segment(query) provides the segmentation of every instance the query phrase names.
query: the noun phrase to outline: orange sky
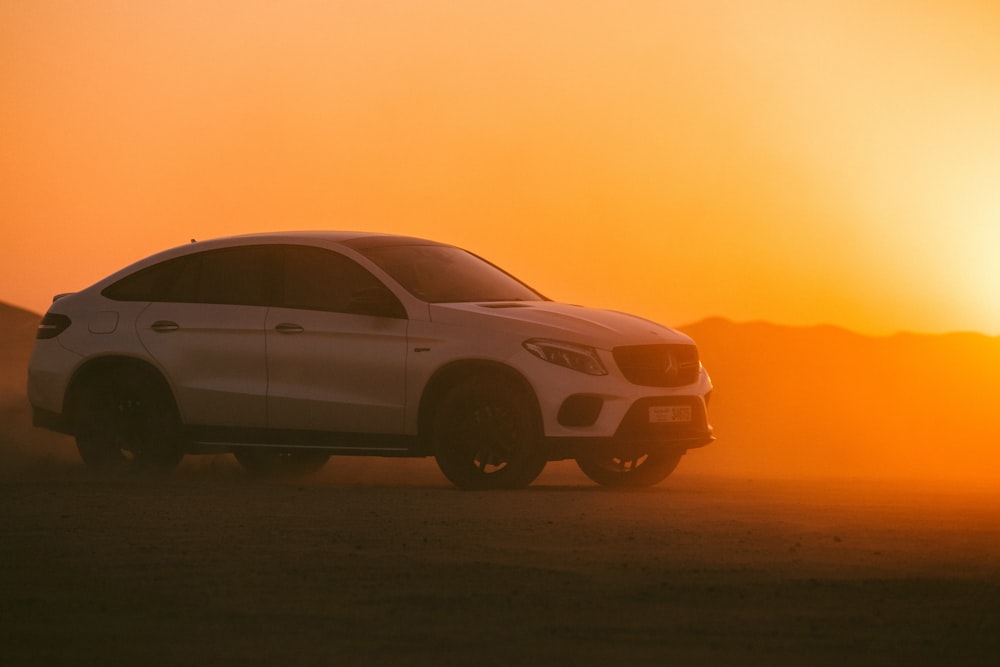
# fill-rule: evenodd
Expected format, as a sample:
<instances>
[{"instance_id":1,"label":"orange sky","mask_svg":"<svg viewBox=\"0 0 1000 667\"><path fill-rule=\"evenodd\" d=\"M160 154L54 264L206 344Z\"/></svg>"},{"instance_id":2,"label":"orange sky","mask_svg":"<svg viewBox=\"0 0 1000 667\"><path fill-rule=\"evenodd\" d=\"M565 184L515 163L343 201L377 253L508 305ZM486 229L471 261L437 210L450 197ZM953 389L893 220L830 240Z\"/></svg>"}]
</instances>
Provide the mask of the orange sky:
<instances>
[{"instance_id":1,"label":"orange sky","mask_svg":"<svg viewBox=\"0 0 1000 667\"><path fill-rule=\"evenodd\" d=\"M0 1L0 299L41 312L54 292L75 290L142 256L191 239L274 229L319 228L374 229L428 237L463 245L506 267L555 299L632 311L669 324L682 324L712 315L789 324L833 323L864 332L974 330L1000 334L1000 5L991 1L646 1L574 0L478 2L280 1Z\"/></svg>"}]
</instances>

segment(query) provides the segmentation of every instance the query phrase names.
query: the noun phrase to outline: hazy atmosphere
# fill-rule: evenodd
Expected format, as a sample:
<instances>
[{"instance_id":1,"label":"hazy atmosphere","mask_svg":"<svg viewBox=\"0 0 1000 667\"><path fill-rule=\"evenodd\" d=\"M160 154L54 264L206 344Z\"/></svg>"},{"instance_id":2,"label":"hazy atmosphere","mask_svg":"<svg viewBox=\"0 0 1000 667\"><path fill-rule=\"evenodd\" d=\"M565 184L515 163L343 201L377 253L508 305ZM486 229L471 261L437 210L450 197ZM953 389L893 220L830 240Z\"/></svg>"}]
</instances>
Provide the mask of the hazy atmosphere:
<instances>
[{"instance_id":1,"label":"hazy atmosphere","mask_svg":"<svg viewBox=\"0 0 1000 667\"><path fill-rule=\"evenodd\" d=\"M0 299L40 312L54 293L72 291L138 258L191 239L265 230L316 228L380 230L434 238L465 246L508 268L554 299L635 312L674 325L713 316L791 324L832 323L865 333L972 331L1000 334L1000 279L994 254L1000 243L1000 124L1000 11L993 2L686 2L234 2L0 1L0 215L5 233Z\"/></svg>"},{"instance_id":2,"label":"hazy atmosphere","mask_svg":"<svg viewBox=\"0 0 1000 667\"><path fill-rule=\"evenodd\" d=\"M1000 418L1000 5L994 1L648 0L456 1L0 0L0 551L0 664L286 665L453 664L993 665L1000 650ZM551 462L530 488L513 491L457 491L430 459L332 458L320 472L296 479L257 479L227 454L187 455L172 476L96 475L82 464L72 438L33 427L24 384L39 319L55 294L78 290L138 259L197 238L297 229L381 230L461 245L505 268L554 300L635 313L690 334L714 383L708 412L718 440L688 453L664 483L633 491L596 486L570 461Z\"/></svg>"}]
</instances>

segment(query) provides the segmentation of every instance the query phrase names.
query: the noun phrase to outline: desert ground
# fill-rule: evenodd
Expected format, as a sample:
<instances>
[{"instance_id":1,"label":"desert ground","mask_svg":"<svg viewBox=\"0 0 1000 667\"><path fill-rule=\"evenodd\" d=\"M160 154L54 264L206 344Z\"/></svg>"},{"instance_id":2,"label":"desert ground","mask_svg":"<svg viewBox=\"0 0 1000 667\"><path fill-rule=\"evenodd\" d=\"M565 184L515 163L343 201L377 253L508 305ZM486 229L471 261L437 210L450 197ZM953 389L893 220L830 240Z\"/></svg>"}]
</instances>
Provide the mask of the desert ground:
<instances>
[{"instance_id":1,"label":"desert ground","mask_svg":"<svg viewBox=\"0 0 1000 667\"><path fill-rule=\"evenodd\" d=\"M365 664L483 664L994 665L1000 652L1000 491L996 487L856 479L784 480L684 473L684 465L662 485L644 491L613 491L593 486L569 463L552 463L532 487L516 492L464 492L451 488L429 460L333 459L323 471L307 479L279 482L252 481L228 456L186 459L178 473L162 479L97 478L72 461L44 460L3 477L0 483L0 665Z\"/></svg>"}]
</instances>

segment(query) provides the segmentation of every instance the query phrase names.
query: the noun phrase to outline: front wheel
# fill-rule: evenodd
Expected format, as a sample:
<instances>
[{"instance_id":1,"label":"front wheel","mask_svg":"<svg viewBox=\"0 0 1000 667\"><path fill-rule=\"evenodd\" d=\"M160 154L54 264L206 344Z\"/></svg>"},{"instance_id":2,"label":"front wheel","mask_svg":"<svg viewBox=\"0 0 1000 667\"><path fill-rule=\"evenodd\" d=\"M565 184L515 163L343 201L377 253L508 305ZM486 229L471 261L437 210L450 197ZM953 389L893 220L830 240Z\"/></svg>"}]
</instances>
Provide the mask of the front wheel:
<instances>
[{"instance_id":1,"label":"front wheel","mask_svg":"<svg viewBox=\"0 0 1000 667\"><path fill-rule=\"evenodd\" d=\"M635 488L652 486L666 479L679 464L682 454L665 452L653 452L637 455L632 454L620 456L598 453L590 454L577 458L577 464L587 477L600 485L619 488Z\"/></svg>"},{"instance_id":2,"label":"front wheel","mask_svg":"<svg viewBox=\"0 0 1000 667\"><path fill-rule=\"evenodd\" d=\"M433 419L433 444L436 461L443 474L457 487L468 490L521 488L529 485L541 472L548 460L542 444L540 424L530 396L510 381L494 376L477 376L456 384L442 398Z\"/></svg>"}]
</instances>

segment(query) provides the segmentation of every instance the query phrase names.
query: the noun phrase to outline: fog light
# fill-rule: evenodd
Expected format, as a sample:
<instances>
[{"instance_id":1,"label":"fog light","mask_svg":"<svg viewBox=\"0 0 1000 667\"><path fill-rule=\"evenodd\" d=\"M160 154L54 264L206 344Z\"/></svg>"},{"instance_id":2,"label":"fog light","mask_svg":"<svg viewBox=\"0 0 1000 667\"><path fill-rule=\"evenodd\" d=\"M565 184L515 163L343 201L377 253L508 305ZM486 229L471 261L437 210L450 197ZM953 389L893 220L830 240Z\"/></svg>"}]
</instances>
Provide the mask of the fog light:
<instances>
[{"instance_id":1,"label":"fog light","mask_svg":"<svg viewBox=\"0 0 1000 667\"><path fill-rule=\"evenodd\" d=\"M579 427L591 426L597 421L603 406L603 400L600 396L588 395L573 395L564 401L558 413L558 421L562 426Z\"/></svg>"}]
</instances>

